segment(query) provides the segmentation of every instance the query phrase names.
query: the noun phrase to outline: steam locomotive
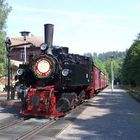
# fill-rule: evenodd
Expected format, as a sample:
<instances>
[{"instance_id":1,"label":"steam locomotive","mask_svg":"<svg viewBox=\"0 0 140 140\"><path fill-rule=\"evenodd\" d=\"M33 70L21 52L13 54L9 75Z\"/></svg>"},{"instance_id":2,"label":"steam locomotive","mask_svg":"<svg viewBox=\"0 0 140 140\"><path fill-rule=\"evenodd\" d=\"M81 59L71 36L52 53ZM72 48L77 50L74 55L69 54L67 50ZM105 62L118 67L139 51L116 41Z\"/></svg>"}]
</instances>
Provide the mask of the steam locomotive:
<instances>
[{"instance_id":1,"label":"steam locomotive","mask_svg":"<svg viewBox=\"0 0 140 140\"><path fill-rule=\"evenodd\" d=\"M20 97L22 101L22 107L20 113L24 115L35 116L40 116L57 117L65 115L65 112L76 107L77 105L81 103L86 99L92 98L94 96L94 92L102 89L106 87L108 83L106 76L95 66L91 58L84 56L76 54L70 54L68 47L56 47L52 45L54 25L52 24L44 24L45 34L45 43L40 45L40 53L37 55L31 55L29 58L29 63L19 65L17 72L18 82L18 92Z\"/></svg>"}]
</instances>

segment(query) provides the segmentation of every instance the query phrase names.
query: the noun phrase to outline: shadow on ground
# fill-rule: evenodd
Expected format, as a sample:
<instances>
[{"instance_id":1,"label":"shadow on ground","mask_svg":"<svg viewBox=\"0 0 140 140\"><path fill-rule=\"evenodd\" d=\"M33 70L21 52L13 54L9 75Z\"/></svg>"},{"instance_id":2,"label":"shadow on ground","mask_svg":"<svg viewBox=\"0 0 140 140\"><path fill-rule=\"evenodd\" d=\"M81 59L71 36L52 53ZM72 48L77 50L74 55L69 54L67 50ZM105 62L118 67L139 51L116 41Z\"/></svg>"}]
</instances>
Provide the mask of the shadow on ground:
<instances>
[{"instance_id":1,"label":"shadow on ground","mask_svg":"<svg viewBox=\"0 0 140 140\"><path fill-rule=\"evenodd\" d=\"M4 100L1 96L0 105L0 116L3 115L4 116L5 115L9 115L20 116L19 112L21 107L21 102L18 100L8 100L7 101L6 96Z\"/></svg>"},{"instance_id":2,"label":"shadow on ground","mask_svg":"<svg viewBox=\"0 0 140 140\"><path fill-rule=\"evenodd\" d=\"M115 88L112 94L111 89L105 89L102 93L95 97L97 99L93 99L86 103L85 102L85 106L89 107L89 111L87 108L87 111L83 112L82 117L77 118L72 125L65 130L55 139L60 140L72 139L89 140L133 140L139 140L140 138L140 104L134 100L124 91L117 88Z\"/></svg>"}]
</instances>

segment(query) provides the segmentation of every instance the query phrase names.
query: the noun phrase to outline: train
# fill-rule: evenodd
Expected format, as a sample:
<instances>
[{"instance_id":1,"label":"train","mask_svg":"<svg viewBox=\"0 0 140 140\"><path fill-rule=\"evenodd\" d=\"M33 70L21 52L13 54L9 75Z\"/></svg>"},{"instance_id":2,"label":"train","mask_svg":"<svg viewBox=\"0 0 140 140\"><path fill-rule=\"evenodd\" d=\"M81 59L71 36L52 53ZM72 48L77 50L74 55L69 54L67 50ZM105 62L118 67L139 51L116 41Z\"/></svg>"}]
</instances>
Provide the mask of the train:
<instances>
[{"instance_id":1,"label":"train","mask_svg":"<svg viewBox=\"0 0 140 140\"><path fill-rule=\"evenodd\" d=\"M92 98L98 92L108 86L108 79L106 75L102 73L100 69L95 66L93 60L89 57L82 55L69 53L69 47L61 47L53 46L53 40L54 24L44 24L45 41L40 46L40 52L36 55L30 55L28 63L20 64L17 70L16 80L18 80L17 88L17 92L22 101L22 105L20 113L25 116L39 116L56 117L60 117L65 115L69 110L73 109L80 104L84 102L84 100Z\"/></svg>"}]
</instances>

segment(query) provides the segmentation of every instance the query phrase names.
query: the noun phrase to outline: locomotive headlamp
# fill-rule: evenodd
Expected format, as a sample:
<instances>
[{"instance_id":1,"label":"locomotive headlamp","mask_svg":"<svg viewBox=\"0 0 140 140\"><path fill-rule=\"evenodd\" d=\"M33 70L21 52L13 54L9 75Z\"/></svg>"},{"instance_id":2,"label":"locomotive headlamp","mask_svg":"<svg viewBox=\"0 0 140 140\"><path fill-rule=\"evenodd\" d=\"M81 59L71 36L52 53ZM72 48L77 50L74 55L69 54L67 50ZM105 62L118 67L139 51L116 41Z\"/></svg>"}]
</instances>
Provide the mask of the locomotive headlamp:
<instances>
[{"instance_id":1,"label":"locomotive headlamp","mask_svg":"<svg viewBox=\"0 0 140 140\"><path fill-rule=\"evenodd\" d=\"M64 76L68 76L69 73L69 69L63 69L62 72L63 77Z\"/></svg>"},{"instance_id":2,"label":"locomotive headlamp","mask_svg":"<svg viewBox=\"0 0 140 140\"><path fill-rule=\"evenodd\" d=\"M47 58L43 57L45 58L38 59L35 64L34 67L34 71L37 76L43 78L43 77L47 77L51 72L51 66L50 62Z\"/></svg>"},{"instance_id":3,"label":"locomotive headlamp","mask_svg":"<svg viewBox=\"0 0 140 140\"><path fill-rule=\"evenodd\" d=\"M19 76L23 74L24 70L20 68L20 69L17 70L17 75L19 75Z\"/></svg>"},{"instance_id":4,"label":"locomotive headlamp","mask_svg":"<svg viewBox=\"0 0 140 140\"><path fill-rule=\"evenodd\" d=\"M44 50L48 49L48 45L46 43L42 43L40 46L40 48L42 51L46 51Z\"/></svg>"}]
</instances>

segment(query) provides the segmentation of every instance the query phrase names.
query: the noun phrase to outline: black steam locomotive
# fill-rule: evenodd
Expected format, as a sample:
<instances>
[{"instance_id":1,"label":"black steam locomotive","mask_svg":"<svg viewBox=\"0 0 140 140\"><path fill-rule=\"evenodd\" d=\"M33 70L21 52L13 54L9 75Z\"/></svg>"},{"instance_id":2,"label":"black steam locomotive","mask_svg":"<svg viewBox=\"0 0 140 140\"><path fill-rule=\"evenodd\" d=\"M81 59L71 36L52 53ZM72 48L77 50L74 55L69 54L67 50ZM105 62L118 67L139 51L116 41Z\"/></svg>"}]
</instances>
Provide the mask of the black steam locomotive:
<instances>
[{"instance_id":1,"label":"black steam locomotive","mask_svg":"<svg viewBox=\"0 0 140 140\"><path fill-rule=\"evenodd\" d=\"M41 50L39 54L34 56L32 54L29 58L29 63L23 64L20 65L17 71L18 79L18 92L23 103L22 108L20 112L25 115L36 116L55 116L53 117L63 116L65 112L76 107L76 106L84 101L84 99L93 97L94 95L93 68L93 64L92 59L88 57L75 54L69 54L67 47L56 47L52 46L53 30L53 24L45 24L45 43L41 44L40 49Z\"/></svg>"}]
</instances>

